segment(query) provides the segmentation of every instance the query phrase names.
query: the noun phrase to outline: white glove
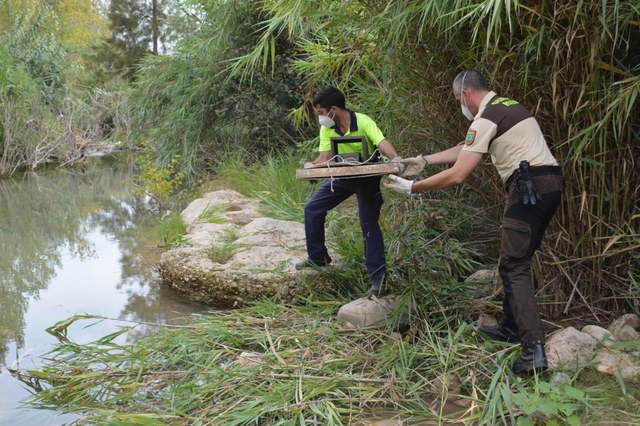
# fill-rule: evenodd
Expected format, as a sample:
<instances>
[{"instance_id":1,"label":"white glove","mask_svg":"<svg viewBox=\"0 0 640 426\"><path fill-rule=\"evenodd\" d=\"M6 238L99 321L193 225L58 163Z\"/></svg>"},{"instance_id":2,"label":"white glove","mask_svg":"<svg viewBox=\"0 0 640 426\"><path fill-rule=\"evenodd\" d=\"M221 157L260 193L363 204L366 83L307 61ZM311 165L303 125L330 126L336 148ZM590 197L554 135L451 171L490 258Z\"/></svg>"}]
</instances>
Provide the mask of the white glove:
<instances>
[{"instance_id":1,"label":"white glove","mask_svg":"<svg viewBox=\"0 0 640 426\"><path fill-rule=\"evenodd\" d=\"M402 158L399 156L395 156L394 158L390 160L390 163L393 163L402 162Z\"/></svg>"},{"instance_id":2,"label":"white glove","mask_svg":"<svg viewBox=\"0 0 640 426\"><path fill-rule=\"evenodd\" d=\"M304 169L314 168L314 163L312 162L305 162L303 166Z\"/></svg>"},{"instance_id":3,"label":"white glove","mask_svg":"<svg viewBox=\"0 0 640 426\"><path fill-rule=\"evenodd\" d=\"M403 177L412 177L422 172L427 164L427 162L424 158L422 154L415 157L406 159L405 159L400 162L406 166L406 170L400 175Z\"/></svg>"},{"instance_id":4,"label":"white glove","mask_svg":"<svg viewBox=\"0 0 640 426\"><path fill-rule=\"evenodd\" d=\"M387 176L388 180L383 183L383 185L396 191L400 193L404 193L408 195L412 195L412 188L414 181L410 180L403 179L395 175L391 174Z\"/></svg>"}]
</instances>

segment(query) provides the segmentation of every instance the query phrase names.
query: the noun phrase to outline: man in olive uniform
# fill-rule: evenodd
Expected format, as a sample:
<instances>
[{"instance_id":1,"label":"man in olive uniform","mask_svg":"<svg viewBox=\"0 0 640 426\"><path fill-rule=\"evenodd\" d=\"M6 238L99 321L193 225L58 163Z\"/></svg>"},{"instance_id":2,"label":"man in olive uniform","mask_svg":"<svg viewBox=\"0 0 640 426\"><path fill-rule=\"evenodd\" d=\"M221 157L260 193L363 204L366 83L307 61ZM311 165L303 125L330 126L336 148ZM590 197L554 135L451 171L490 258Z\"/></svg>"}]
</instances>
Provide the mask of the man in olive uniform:
<instances>
[{"instance_id":1,"label":"man in olive uniform","mask_svg":"<svg viewBox=\"0 0 640 426\"><path fill-rule=\"evenodd\" d=\"M368 297L381 296L385 291L383 284L386 271L383 236L379 224L379 218L383 200L380 188L381 175L357 178L325 180L307 202L304 208L304 223L308 258L296 264L296 269L314 268L328 265L331 261L325 242L324 226L327 213L352 195L357 195L359 219L364 242L365 263L371 284L368 293ZM332 86L326 86L314 96L312 102L321 125L319 137L319 155L314 161L305 163L305 168L325 163L332 158L331 138L351 136L360 136L366 140L368 153L375 153L373 161L379 158L379 150L393 161L401 161L393 145L387 140L373 119L362 113L346 109L344 93ZM363 153L362 143L346 143L341 145L340 153Z\"/></svg>"},{"instance_id":2,"label":"man in olive uniform","mask_svg":"<svg viewBox=\"0 0 640 426\"><path fill-rule=\"evenodd\" d=\"M502 97L489 90L485 79L477 70L467 70L458 74L453 82L453 94L460 103L463 115L472 122L467 132L464 143L438 153L402 160L408 166L402 176L409 177L420 173L427 164L454 164L451 168L416 182L391 175L385 185L399 192L409 194L416 192L440 189L462 183L482 160L484 154L489 152L493 163L505 185L505 207L501 224L501 254L499 264L499 272L503 282L503 321L496 327L481 327L480 331L497 340L521 343L523 351L512 367L515 373L525 373L547 369L547 362L544 347L544 333L535 297L531 274L532 257L539 247L548 224L558 207L564 186L562 171L549 149L537 122L527 109L514 100Z\"/></svg>"}]
</instances>

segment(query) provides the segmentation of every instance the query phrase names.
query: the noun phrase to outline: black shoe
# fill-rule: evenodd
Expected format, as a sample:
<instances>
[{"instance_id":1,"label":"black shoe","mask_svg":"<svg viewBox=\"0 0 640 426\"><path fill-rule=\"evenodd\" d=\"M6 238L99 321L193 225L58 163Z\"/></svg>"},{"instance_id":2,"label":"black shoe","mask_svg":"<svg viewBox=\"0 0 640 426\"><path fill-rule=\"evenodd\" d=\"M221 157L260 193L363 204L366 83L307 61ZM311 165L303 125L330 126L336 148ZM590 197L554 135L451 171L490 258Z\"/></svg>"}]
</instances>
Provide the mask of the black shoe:
<instances>
[{"instance_id":1,"label":"black shoe","mask_svg":"<svg viewBox=\"0 0 640 426\"><path fill-rule=\"evenodd\" d=\"M308 258L308 259L301 261L295 264L295 269L299 270L304 269L315 269L319 267L323 267L327 266L331 263L332 259L328 256L321 259L312 259Z\"/></svg>"},{"instance_id":2,"label":"black shoe","mask_svg":"<svg viewBox=\"0 0 640 426\"><path fill-rule=\"evenodd\" d=\"M368 299L372 299L373 297L380 298L390 294L390 291L384 286L378 283L374 283L368 290L367 295Z\"/></svg>"},{"instance_id":3,"label":"black shoe","mask_svg":"<svg viewBox=\"0 0 640 426\"><path fill-rule=\"evenodd\" d=\"M540 343L528 347L524 347L521 356L513 363L512 369L515 374L528 374L534 372L542 372L548 368L548 364L545 353L544 345Z\"/></svg>"},{"instance_id":4,"label":"black shoe","mask_svg":"<svg viewBox=\"0 0 640 426\"><path fill-rule=\"evenodd\" d=\"M519 343L520 339L517 333L505 326L501 325L495 326L483 326L479 327L479 331L495 340L507 342L512 343Z\"/></svg>"}]
</instances>

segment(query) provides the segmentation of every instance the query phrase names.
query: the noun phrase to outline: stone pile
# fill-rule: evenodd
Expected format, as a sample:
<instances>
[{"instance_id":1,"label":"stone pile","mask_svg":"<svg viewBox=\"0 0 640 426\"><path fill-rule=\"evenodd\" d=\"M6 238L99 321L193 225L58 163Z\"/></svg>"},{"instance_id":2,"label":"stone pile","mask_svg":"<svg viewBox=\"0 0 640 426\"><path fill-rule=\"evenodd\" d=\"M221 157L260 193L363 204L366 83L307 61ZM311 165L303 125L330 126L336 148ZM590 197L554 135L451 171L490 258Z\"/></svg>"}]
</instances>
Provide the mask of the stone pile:
<instances>
[{"instance_id":1,"label":"stone pile","mask_svg":"<svg viewBox=\"0 0 640 426\"><path fill-rule=\"evenodd\" d=\"M548 357L549 367L553 369L571 369L589 365L593 366L597 371L608 374L616 375L620 374L623 379L633 379L640 378L640 318L634 314L625 314L618 318L606 329L596 325L586 325L579 331L571 326L556 332L548 338L545 349Z\"/></svg>"},{"instance_id":2,"label":"stone pile","mask_svg":"<svg viewBox=\"0 0 640 426\"><path fill-rule=\"evenodd\" d=\"M600 372L615 375L619 374L626 379L640 379L640 316L630 313L621 316L612 322L606 329L597 325L586 325L580 331L571 326L556 331L547 337L545 349L549 364L549 368L553 370L568 370L591 366ZM492 270L480 270L466 280L477 282L488 281L493 283L495 290L498 279L496 272ZM479 315L478 326L498 324L494 317L485 313Z\"/></svg>"}]
</instances>

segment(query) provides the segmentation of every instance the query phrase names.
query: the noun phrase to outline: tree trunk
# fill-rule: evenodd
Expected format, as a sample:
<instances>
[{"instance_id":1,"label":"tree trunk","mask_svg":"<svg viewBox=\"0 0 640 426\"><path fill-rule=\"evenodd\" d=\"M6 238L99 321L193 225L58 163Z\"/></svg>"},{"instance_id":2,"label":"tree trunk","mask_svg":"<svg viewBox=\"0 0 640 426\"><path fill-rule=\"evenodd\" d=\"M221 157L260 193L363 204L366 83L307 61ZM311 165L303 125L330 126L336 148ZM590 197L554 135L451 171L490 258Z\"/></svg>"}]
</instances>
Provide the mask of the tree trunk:
<instances>
[{"instance_id":1,"label":"tree trunk","mask_svg":"<svg viewBox=\"0 0 640 426\"><path fill-rule=\"evenodd\" d=\"M158 55L158 40L159 36L158 32L158 25L157 0L152 0L152 30L153 52L154 55Z\"/></svg>"}]
</instances>

